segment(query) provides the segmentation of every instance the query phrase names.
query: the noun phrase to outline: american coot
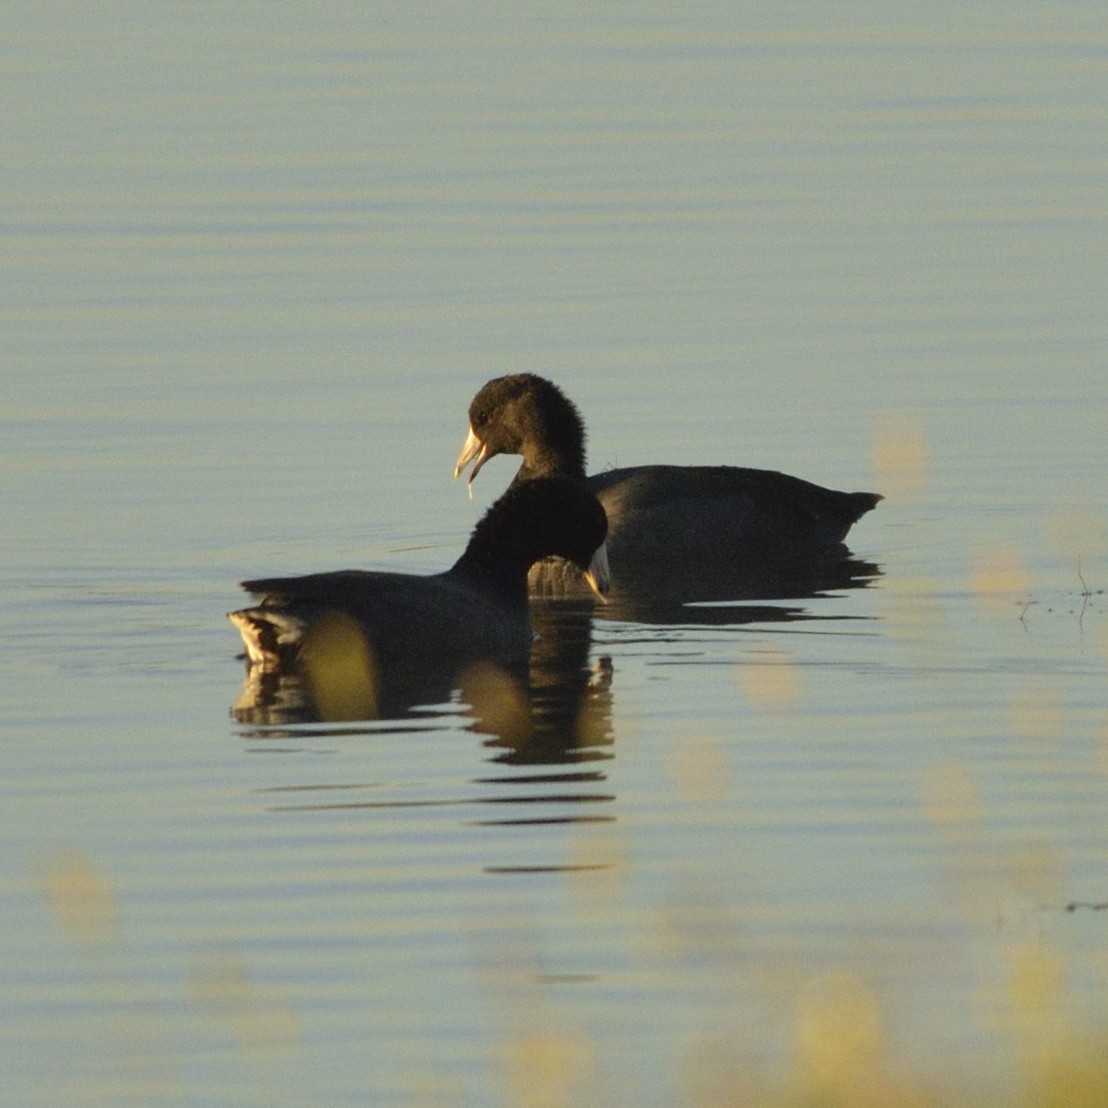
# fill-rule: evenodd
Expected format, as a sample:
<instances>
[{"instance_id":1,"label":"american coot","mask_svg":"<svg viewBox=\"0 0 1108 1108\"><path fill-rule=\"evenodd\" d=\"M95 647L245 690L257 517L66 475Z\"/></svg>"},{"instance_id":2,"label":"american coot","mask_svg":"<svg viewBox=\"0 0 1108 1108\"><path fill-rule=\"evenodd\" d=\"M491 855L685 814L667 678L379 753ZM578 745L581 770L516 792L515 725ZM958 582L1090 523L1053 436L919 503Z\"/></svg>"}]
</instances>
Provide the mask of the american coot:
<instances>
[{"instance_id":1,"label":"american coot","mask_svg":"<svg viewBox=\"0 0 1108 1108\"><path fill-rule=\"evenodd\" d=\"M554 554L569 561L600 595L608 591L605 514L594 496L575 481L543 479L511 488L479 521L461 558L447 571L431 576L351 570L243 582L243 588L262 599L257 606L228 614L242 635L252 672L295 672L303 679L323 718L361 718L385 714L413 704L446 701L465 666L481 661L504 667L526 666L532 639L528 609L527 572L535 561Z\"/></svg>"},{"instance_id":2,"label":"american coot","mask_svg":"<svg viewBox=\"0 0 1108 1108\"><path fill-rule=\"evenodd\" d=\"M469 432L455 466L455 478L472 462L471 483L487 460L498 454L519 454L523 459L511 487L539 478L559 476L582 481L603 504L609 521L608 544L614 595L664 595L684 600L763 597L817 589L825 568L849 554L842 542L853 524L882 498L875 493L834 491L779 472L729 466L649 465L615 469L585 477L585 429L576 407L552 382L533 374L515 374L490 380L475 396L469 408ZM532 592L571 595L581 591L579 573L553 560L538 564L531 573Z\"/></svg>"}]
</instances>

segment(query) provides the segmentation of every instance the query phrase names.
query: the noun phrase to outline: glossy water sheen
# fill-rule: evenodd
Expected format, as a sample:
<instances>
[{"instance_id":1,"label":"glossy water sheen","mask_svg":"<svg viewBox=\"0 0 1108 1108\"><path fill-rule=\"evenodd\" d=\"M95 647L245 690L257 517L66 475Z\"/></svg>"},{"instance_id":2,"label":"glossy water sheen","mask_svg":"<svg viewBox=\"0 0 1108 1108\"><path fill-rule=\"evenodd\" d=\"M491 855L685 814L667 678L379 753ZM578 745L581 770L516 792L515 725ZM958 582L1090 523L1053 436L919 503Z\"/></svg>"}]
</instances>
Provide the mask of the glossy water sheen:
<instances>
[{"instance_id":1,"label":"glossy water sheen","mask_svg":"<svg viewBox=\"0 0 1108 1108\"><path fill-rule=\"evenodd\" d=\"M943 1103L1038 1096L1044 1083L1108 1102L1108 709L1105 161L1108 30L1103 4L478 4L420 10L359 4L45 4L4 14L0 465L3 769L0 779L0 1099L27 1105L612 1104ZM470 396L488 377L521 368L554 377L587 414L592 465L736 461L888 496L854 531L852 548L884 570L867 588L645 620L559 617L534 742L491 700L479 727L462 701L391 722L266 726L231 716L243 682L234 630L223 620L242 577L359 565L431 572L452 562L479 511L510 479L510 459L485 467L472 504L450 476Z\"/></svg>"}]
</instances>

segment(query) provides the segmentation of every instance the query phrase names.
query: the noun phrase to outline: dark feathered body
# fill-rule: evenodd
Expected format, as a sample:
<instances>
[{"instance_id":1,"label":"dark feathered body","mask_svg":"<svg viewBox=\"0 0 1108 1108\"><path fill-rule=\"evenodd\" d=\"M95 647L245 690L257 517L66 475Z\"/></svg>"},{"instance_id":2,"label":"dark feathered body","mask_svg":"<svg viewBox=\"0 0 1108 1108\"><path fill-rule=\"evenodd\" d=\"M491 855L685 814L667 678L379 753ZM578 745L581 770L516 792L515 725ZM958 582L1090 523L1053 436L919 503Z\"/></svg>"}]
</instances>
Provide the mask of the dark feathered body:
<instances>
[{"instance_id":1,"label":"dark feathered body","mask_svg":"<svg viewBox=\"0 0 1108 1108\"><path fill-rule=\"evenodd\" d=\"M476 458L471 481L486 460L499 453L516 453L523 459L512 485L555 475L579 480L599 498L609 520L608 546L615 592L654 589L689 593L688 599L705 598L710 594L761 595L797 569L846 553L843 543L852 525L882 499L876 493L841 493L780 472L731 466L649 465L615 469L587 476L585 470L585 429L577 409L552 382L528 373L493 379L479 391L470 406L470 435L459 459L458 471ZM532 590L542 592L580 591L573 570L545 561L531 572Z\"/></svg>"}]
</instances>

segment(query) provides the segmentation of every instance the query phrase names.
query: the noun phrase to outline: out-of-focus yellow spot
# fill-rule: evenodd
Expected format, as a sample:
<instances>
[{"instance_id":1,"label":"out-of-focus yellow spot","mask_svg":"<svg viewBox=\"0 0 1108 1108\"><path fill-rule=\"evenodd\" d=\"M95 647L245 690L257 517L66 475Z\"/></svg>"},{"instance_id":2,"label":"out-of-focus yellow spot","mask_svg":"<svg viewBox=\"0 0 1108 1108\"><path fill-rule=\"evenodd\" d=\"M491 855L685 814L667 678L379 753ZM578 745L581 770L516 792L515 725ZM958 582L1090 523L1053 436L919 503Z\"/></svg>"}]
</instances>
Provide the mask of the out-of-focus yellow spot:
<instances>
[{"instance_id":1,"label":"out-of-focus yellow spot","mask_svg":"<svg viewBox=\"0 0 1108 1108\"><path fill-rule=\"evenodd\" d=\"M1061 735L1065 717L1065 707L1059 692L1048 683L1036 681L1022 687L1013 698L1009 711L1009 725L1013 734L1025 739L1042 741L1055 740Z\"/></svg>"},{"instance_id":2,"label":"out-of-focus yellow spot","mask_svg":"<svg viewBox=\"0 0 1108 1108\"><path fill-rule=\"evenodd\" d=\"M946 612L935 582L929 578L893 575L886 579L881 595L882 612L891 636L927 654L942 648L947 629Z\"/></svg>"},{"instance_id":3,"label":"out-of-focus yellow spot","mask_svg":"<svg viewBox=\"0 0 1108 1108\"><path fill-rule=\"evenodd\" d=\"M1018 948L1013 954L1008 980L1008 989L1013 1032L1019 1047L1018 1056L1026 1076L1027 1091L1024 1103L1040 1108L1101 1108L1108 1103L1108 1049L1103 1037L1091 1035L1081 1030L1075 1017L1075 999L1067 985L1065 968L1057 954L1039 945Z\"/></svg>"},{"instance_id":4,"label":"out-of-focus yellow spot","mask_svg":"<svg viewBox=\"0 0 1108 1108\"><path fill-rule=\"evenodd\" d=\"M1076 572L1078 560L1089 566L1108 552L1108 527L1102 517L1089 510L1075 510L1054 516L1050 522L1050 533L1053 546L1061 557L1072 560Z\"/></svg>"},{"instance_id":5,"label":"out-of-focus yellow spot","mask_svg":"<svg viewBox=\"0 0 1108 1108\"><path fill-rule=\"evenodd\" d=\"M889 411L878 414L874 422L872 437L872 454L876 488L888 497L907 499L919 494L926 484L930 455L926 433L915 414L903 411Z\"/></svg>"},{"instance_id":6,"label":"out-of-focus yellow spot","mask_svg":"<svg viewBox=\"0 0 1108 1108\"><path fill-rule=\"evenodd\" d=\"M587 908L598 911L610 910L620 896L629 870L626 837L619 823L614 821L578 824L569 845L567 867L571 890Z\"/></svg>"},{"instance_id":7,"label":"out-of-focus yellow spot","mask_svg":"<svg viewBox=\"0 0 1108 1108\"><path fill-rule=\"evenodd\" d=\"M532 720L530 704L527 694L516 680L503 669L490 663L479 662L468 667L459 675L458 683L463 701L470 706L480 731L497 735L509 746L523 746L532 735Z\"/></svg>"},{"instance_id":8,"label":"out-of-focus yellow spot","mask_svg":"<svg viewBox=\"0 0 1108 1108\"><path fill-rule=\"evenodd\" d=\"M796 1037L799 1063L817 1088L843 1091L864 1088L877 1066L883 1049L883 1033L881 1016L875 998L852 974L836 971L810 981L801 992L797 1012Z\"/></svg>"},{"instance_id":9,"label":"out-of-focus yellow spot","mask_svg":"<svg viewBox=\"0 0 1108 1108\"><path fill-rule=\"evenodd\" d=\"M344 613L330 610L315 620L306 632L298 653L298 666L304 683L320 718L325 721L362 720L378 718L377 668L373 650L360 623Z\"/></svg>"},{"instance_id":10,"label":"out-of-focus yellow spot","mask_svg":"<svg viewBox=\"0 0 1108 1108\"><path fill-rule=\"evenodd\" d=\"M941 867L939 874L943 887L943 899L948 907L957 906L968 921L983 926L995 923L998 898L1006 888L998 877L992 851L985 835L986 806L976 782L961 766L948 763L931 768L923 778L921 790L921 810L938 834L946 851L940 855Z\"/></svg>"},{"instance_id":11,"label":"out-of-focus yellow spot","mask_svg":"<svg viewBox=\"0 0 1108 1108\"><path fill-rule=\"evenodd\" d=\"M974 782L962 768L954 765L943 765L932 770L923 782L922 807L925 817L948 836L960 840L969 838L978 833L984 819L984 807L979 790Z\"/></svg>"},{"instance_id":12,"label":"out-of-focus yellow spot","mask_svg":"<svg viewBox=\"0 0 1108 1108\"><path fill-rule=\"evenodd\" d=\"M749 1056L755 1047L738 1027L724 1027L695 1035L681 1064L676 1098L670 1102L688 1108L785 1108L784 1103L771 1093L768 1081L760 1074Z\"/></svg>"},{"instance_id":13,"label":"out-of-focus yellow spot","mask_svg":"<svg viewBox=\"0 0 1108 1108\"><path fill-rule=\"evenodd\" d=\"M548 1031L525 1035L505 1044L504 1071L510 1093L509 1102L514 1108L559 1108L588 1103L581 1095L593 1077L595 1066L594 1050L590 1042L583 1038Z\"/></svg>"},{"instance_id":14,"label":"out-of-focus yellow spot","mask_svg":"<svg viewBox=\"0 0 1108 1108\"><path fill-rule=\"evenodd\" d=\"M401 1088L404 1103L420 1108L454 1108L467 1102L467 1091L464 1073L448 1072L452 1059L448 1058L441 1062L439 1070L408 1072Z\"/></svg>"},{"instance_id":15,"label":"out-of-focus yellow spot","mask_svg":"<svg viewBox=\"0 0 1108 1108\"><path fill-rule=\"evenodd\" d=\"M1015 854L1007 864L1006 869L1014 887L1036 905L1060 898L1067 885L1067 875L1064 862L1057 852L1044 845L1029 847Z\"/></svg>"},{"instance_id":16,"label":"out-of-focus yellow spot","mask_svg":"<svg viewBox=\"0 0 1108 1108\"><path fill-rule=\"evenodd\" d=\"M881 1014L875 996L852 974L838 970L809 982L801 992L797 1014L798 1073L805 1091L798 1103L826 1106L830 1108L923 1108L930 1103L926 1096L895 1071L888 1058Z\"/></svg>"},{"instance_id":17,"label":"out-of-focus yellow spot","mask_svg":"<svg viewBox=\"0 0 1108 1108\"><path fill-rule=\"evenodd\" d=\"M1009 544L995 546L980 552L973 558L970 569L970 584L983 610L997 617L1010 617L1016 615L1015 607L1018 603L1029 601L1032 582L1031 576L1018 552Z\"/></svg>"},{"instance_id":18,"label":"out-of-focus yellow spot","mask_svg":"<svg viewBox=\"0 0 1108 1108\"><path fill-rule=\"evenodd\" d=\"M40 878L40 884L50 911L62 929L74 939L91 943L102 943L118 938L119 911L115 896L108 880L96 871L89 856L77 850L65 850L55 855L48 863Z\"/></svg>"},{"instance_id":19,"label":"out-of-focus yellow spot","mask_svg":"<svg viewBox=\"0 0 1108 1108\"><path fill-rule=\"evenodd\" d=\"M299 1026L293 1011L284 1001L260 989L250 980L244 958L233 951L211 951L197 957L187 971L186 986L193 1004L201 1015L216 1024L225 1026L236 1039L244 1053L271 1055L274 1051L284 1054L294 1051L299 1041Z\"/></svg>"},{"instance_id":20,"label":"out-of-focus yellow spot","mask_svg":"<svg viewBox=\"0 0 1108 1108\"><path fill-rule=\"evenodd\" d=\"M1014 1012L1021 1023L1040 1027L1045 1020L1053 1024L1057 1021L1064 1021L1066 985L1064 969L1059 959L1051 951L1039 946L1028 946L1015 950L1009 974L1009 989Z\"/></svg>"},{"instance_id":21,"label":"out-of-focus yellow spot","mask_svg":"<svg viewBox=\"0 0 1108 1108\"><path fill-rule=\"evenodd\" d=\"M691 738L679 742L673 749L670 770L682 800L694 805L716 804L726 800L730 793L730 767L725 753L719 742L708 738Z\"/></svg>"},{"instance_id":22,"label":"out-of-focus yellow spot","mask_svg":"<svg viewBox=\"0 0 1108 1108\"><path fill-rule=\"evenodd\" d=\"M736 963L740 946L742 922L737 913L715 885L690 872L669 891L667 903L658 917L659 928L654 938L660 950L672 957L690 956L699 963L708 956L717 968L720 980L725 979Z\"/></svg>"},{"instance_id":23,"label":"out-of-focus yellow spot","mask_svg":"<svg viewBox=\"0 0 1108 1108\"><path fill-rule=\"evenodd\" d=\"M1043 1053L1039 1060L1039 1072L1035 1090L1026 1102L1037 1108L1104 1108L1108 1103L1108 1044L1091 1038L1079 1037Z\"/></svg>"},{"instance_id":24,"label":"out-of-focus yellow spot","mask_svg":"<svg viewBox=\"0 0 1108 1108\"><path fill-rule=\"evenodd\" d=\"M769 649L759 654L756 661L748 661L740 664L737 671L738 682L743 693L752 706L767 712L785 711L796 706L802 697L803 681L799 667L790 655L780 649Z\"/></svg>"}]
</instances>

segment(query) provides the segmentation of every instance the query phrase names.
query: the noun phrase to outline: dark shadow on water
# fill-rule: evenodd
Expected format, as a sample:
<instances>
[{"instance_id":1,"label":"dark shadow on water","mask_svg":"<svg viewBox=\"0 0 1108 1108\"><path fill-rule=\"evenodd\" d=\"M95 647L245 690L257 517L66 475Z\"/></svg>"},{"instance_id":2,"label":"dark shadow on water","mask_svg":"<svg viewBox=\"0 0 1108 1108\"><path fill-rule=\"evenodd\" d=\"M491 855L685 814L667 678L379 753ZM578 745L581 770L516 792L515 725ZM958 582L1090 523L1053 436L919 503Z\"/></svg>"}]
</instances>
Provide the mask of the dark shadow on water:
<instances>
[{"instance_id":1,"label":"dark shadow on water","mask_svg":"<svg viewBox=\"0 0 1108 1108\"><path fill-rule=\"evenodd\" d=\"M818 619L802 603L835 592L866 588L883 574L878 564L851 556L841 558L767 566L762 564L734 567L726 575L706 573L699 581L653 581L647 585L633 580L614 590L607 602L596 605L594 614L600 619L655 624L704 624L719 625Z\"/></svg>"}]
</instances>

